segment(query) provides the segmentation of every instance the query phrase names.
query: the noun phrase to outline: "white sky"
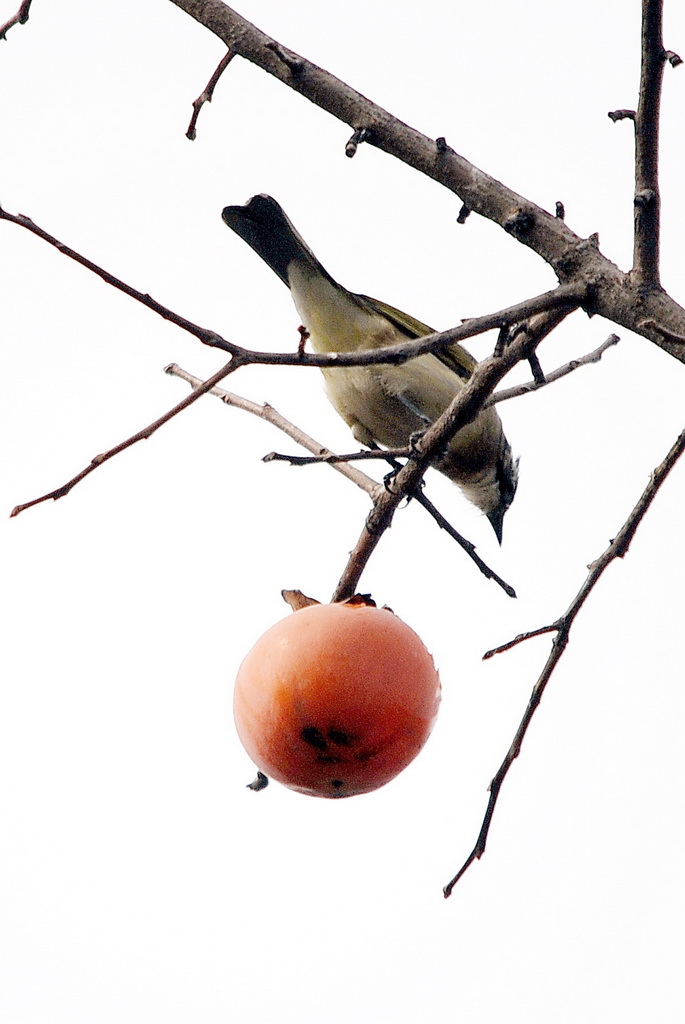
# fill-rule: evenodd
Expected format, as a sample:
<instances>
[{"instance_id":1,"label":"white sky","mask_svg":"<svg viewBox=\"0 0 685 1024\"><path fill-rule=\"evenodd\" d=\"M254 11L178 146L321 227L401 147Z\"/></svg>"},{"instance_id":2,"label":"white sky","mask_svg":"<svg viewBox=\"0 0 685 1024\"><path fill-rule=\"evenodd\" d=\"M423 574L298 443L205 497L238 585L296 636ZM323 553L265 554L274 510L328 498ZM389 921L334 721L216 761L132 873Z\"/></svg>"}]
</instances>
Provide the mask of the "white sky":
<instances>
[{"instance_id":1,"label":"white sky","mask_svg":"<svg viewBox=\"0 0 685 1024\"><path fill-rule=\"evenodd\" d=\"M230 711L233 678L244 652L286 610L279 589L294 586L325 600L332 591L367 510L366 498L325 466L299 470L259 461L269 450L294 451L294 445L267 426L207 398L143 445L111 461L64 499L1 521L5 639L0 724L0 1019L15 1024L250 1022L556 1024L677 1020L682 991L683 849L683 465L672 474L624 561L612 566L583 611L498 806L487 852L446 902L440 892L473 845L486 804L487 785L503 757L550 645L545 636L484 664L483 651L560 615L682 427L684 368L647 343L623 333L622 342L597 365L502 409L509 439L521 459L521 483L499 551L490 528L449 483L433 475L427 492L520 594L515 602L502 595L414 505L400 512L361 582L420 632L442 672L444 703L431 742L404 775L374 794L339 802L312 800L273 785L259 795L244 789L255 773L235 734ZM293 349L298 321L285 288L221 222L220 209L264 190L276 196L332 274L352 289L379 296L440 329L552 287L549 268L497 228L473 217L459 228L456 197L368 146L346 160L348 129L245 62L234 60L200 119L196 143L183 137L194 100L223 54L222 44L168 1L35 0L28 25L13 28L1 49L2 202L181 314L255 348ZM243 0L240 13L431 136L444 135L453 147L548 210L563 199L569 225L581 235L598 230L603 252L626 269L631 259L632 144L630 123L611 124L605 113L637 102L639 20L638 0L576 0L576 4L354 0L331 6L308 0ZM4 347L0 507L5 511L62 483L99 453L145 425L185 394L185 386L160 372L169 361L208 376L221 358L19 228L1 223ZM332 449L355 447L324 397L318 371L252 369L231 378L231 389L272 404ZM663 146L663 283L683 302L682 187L685 69L665 69ZM546 370L597 347L613 327L576 313L540 352ZM669 0L665 45L685 52L685 7ZM493 346L491 335L471 345L479 357ZM0 21L14 12L18 0L2 0Z\"/></svg>"}]
</instances>

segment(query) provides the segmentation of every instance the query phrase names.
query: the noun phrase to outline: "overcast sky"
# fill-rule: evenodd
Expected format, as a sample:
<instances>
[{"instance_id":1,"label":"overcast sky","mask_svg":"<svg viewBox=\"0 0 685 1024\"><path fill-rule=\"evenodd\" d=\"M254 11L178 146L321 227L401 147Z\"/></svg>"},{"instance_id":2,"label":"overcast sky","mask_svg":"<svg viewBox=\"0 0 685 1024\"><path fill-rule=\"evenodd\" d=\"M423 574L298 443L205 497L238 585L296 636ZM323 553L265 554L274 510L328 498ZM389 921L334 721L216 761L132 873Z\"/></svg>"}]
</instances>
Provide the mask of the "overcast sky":
<instances>
[{"instance_id":1,"label":"overcast sky","mask_svg":"<svg viewBox=\"0 0 685 1024\"><path fill-rule=\"evenodd\" d=\"M220 367L222 358L17 226L0 222L3 337L1 489L3 666L0 724L0 1018L10 1024L219 1024L225 1022L362 1024L595 1024L676 1020L682 993L683 847L683 464L673 471L624 560L611 566L581 614L498 805L486 854L445 902L441 891L475 843L493 776L510 742L551 643L545 636L485 663L483 651L561 615L683 426L684 367L626 331L602 361L545 390L499 407L522 473L500 550L489 525L448 481L429 473L426 492L520 595L506 598L413 503L399 511L360 583L419 632L440 667L444 695L438 723L424 752L399 778L375 793L343 801L313 800L273 784L258 795L244 788L255 772L232 727L231 688L240 661L259 634L288 612L279 595L284 586L329 599L368 510L368 498L328 467L300 469L260 461L265 452L297 450L273 428L207 397L147 441L101 467L67 497L7 519L11 508L67 481L93 457L143 427L185 395L185 385L161 372L172 360L202 377ZM192 104L224 52L220 42L167 0L35 0L28 24L13 28L0 48L3 153L0 201L187 318L255 349L293 350L299 322L285 287L221 220L221 209L263 191L277 198L330 272L348 287L384 299L439 329L508 305L555 285L550 268L498 228L473 216L458 226L459 199L368 145L345 158L349 129L246 62L235 59L200 117L196 142L184 138ZM583 237L597 231L604 254L628 270L632 251L632 128L606 111L636 105L639 64L638 0L577 0L573 5L510 2L243 0L240 13L429 136L444 136L457 151L549 211L561 199L570 227ZM253 368L232 376L230 389L275 407L333 450L355 445L325 398L318 370ZM685 69L666 68L663 107L663 281L683 303ZM599 346L614 326L576 312L539 350L546 371ZM665 45L685 52L685 7L667 0ZM493 349L490 334L470 345L479 358ZM0 22L13 13L19 0L1 0Z\"/></svg>"}]
</instances>

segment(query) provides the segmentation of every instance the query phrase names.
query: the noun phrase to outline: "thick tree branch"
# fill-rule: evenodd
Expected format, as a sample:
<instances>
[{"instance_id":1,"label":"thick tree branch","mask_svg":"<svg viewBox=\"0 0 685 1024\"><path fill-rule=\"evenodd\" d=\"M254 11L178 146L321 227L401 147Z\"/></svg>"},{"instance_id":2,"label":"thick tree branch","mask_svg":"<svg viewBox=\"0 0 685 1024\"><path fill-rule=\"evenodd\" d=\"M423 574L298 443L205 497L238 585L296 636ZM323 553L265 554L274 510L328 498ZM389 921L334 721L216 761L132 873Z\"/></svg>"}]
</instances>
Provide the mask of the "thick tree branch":
<instances>
[{"instance_id":1,"label":"thick tree branch","mask_svg":"<svg viewBox=\"0 0 685 1024\"><path fill-rule=\"evenodd\" d=\"M561 257L582 240L556 218L498 182L457 154L443 139L438 143L402 122L333 75L285 47L262 31L220 0L171 0L175 4L222 39L226 45L352 128L354 142L373 145L400 159L445 185L457 194L472 212L479 213L498 223L550 261ZM530 214L530 223L524 223L524 214Z\"/></svg>"},{"instance_id":2,"label":"thick tree branch","mask_svg":"<svg viewBox=\"0 0 685 1024\"><path fill-rule=\"evenodd\" d=\"M547 684L567 645L571 626L591 592L608 566L617 558L624 558L639 525L671 470L685 450L685 429L679 436L660 465L652 473L648 485L618 533L598 559L591 564L585 581L565 613L553 623L520 635L507 643L485 654L484 659L506 651L524 640L549 632L556 634L546 663L534 687L525 712L506 756L490 785L490 795L484 819L474 848L458 872L443 890L445 897L450 895L455 885L474 861L483 855L497 800L504 780L521 749L523 741Z\"/></svg>"},{"instance_id":3,"label":"thick tree branch","mask_svg":"<svg viewBox=\"0 0 685 1024\"><path fill-rule=\"evenodd\" d=\"M383 533L390 527L395 512L403 497L416 492L425 473L436 453L444 448L460 428L474 419L497 384L516 363L529 357L540 340L526 332L521 332L498 354L492 355L478 364L471 377L447 409L425 432L414 449L413 456L393 478L392 487L385 490L377 499L345 568L331 600L340 601L347 599L357 591L361 575Z\"/></svg>"},{"instance_id":4,"label":"thick tree branch","mask_svg":"<svg viewBox=\"0 0 685 1024\"><path fill-rule=\"evenodd\" d=\"M660 213L660 198L658 168L659 132L659 117L663 72L666 58L662 38L662 12L663 0L643 0L641 43L642 56L639 101L635 119L636 152L635 156L634 239L633 274L640 286L659 287Z\"/></svg>"},{"instance_id":5,"label":"thick tree branch","mask_svg":"<svg viewBox=\"0 0 685 1024\"><path fill-rule=\"evenodd\" d=\"M230 48L354 129L357 142L363 137L369 143L443 184L457 195L468 209L493 221L548 262L561 281L581 280L592 289L592 298L586 309L649 339L681 362L685 362L685 351L668 340L668 333L685 336L685 310L665 293L646 290L600 253L596 237L581 239L562 220L514 192L455 152L443 139L437 141L421 134L329 73L272 39L220 0L170 0L214 33ZM657 323L662 331L643 325Z\"/></svg>"}]
</instances>

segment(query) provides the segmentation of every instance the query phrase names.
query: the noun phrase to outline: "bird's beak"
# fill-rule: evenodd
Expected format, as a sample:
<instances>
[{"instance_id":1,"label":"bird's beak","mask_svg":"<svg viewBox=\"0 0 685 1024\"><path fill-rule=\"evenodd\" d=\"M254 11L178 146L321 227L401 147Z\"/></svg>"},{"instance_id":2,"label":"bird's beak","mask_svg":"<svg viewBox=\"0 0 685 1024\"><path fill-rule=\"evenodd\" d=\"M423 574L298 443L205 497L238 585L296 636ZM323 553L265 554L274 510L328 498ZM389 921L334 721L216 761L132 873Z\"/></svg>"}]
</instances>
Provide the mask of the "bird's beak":
<instances>
[{"instance_id":1,"label":"bird's beak","mask_svg":"<svg viewBox=\"0 0 685 1024\"><path fill-rule=\"evenodd\" d=\"M500 507L495 509L486 515L491 524L496 535L499 544L501 545L502 542L503 528L504 510Z\"/></svg>"}]
</instances>

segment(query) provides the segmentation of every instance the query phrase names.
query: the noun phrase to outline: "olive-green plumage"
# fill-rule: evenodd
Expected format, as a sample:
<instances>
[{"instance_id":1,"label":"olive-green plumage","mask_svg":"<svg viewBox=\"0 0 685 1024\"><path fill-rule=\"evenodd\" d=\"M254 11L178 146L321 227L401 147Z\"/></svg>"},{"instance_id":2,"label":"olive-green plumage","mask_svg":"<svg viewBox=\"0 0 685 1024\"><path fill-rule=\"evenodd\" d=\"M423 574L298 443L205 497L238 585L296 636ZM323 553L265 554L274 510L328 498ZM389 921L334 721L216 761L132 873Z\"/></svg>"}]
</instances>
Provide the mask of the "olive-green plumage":
<instances>
[{"instance_id":1,"label":"olive-green plumage","mask_svg":"<svg viewBox=\"0 0 685 1024\"><path fill-rule=\"evenodd\" d=\"M242 237L265 261L290 289L293 299L315 352L361 351L431 334L429 326L378 300L348 291L331 278L290 222L277 202L267 195L257 195L243 206L227 206L223 211L224 222ZM349 367L323 370L328 396L360 444L404 447L413 433L424 430L442 414L473 371L477 361L457 343L441 353L422 355L404 364ZM461 488L467 497L486 514L501 542L503 517L513 499L517 483L517 467L497 413L491 406L456 433L445 454L433 464Z\"/></svg>"}]
</instances>

